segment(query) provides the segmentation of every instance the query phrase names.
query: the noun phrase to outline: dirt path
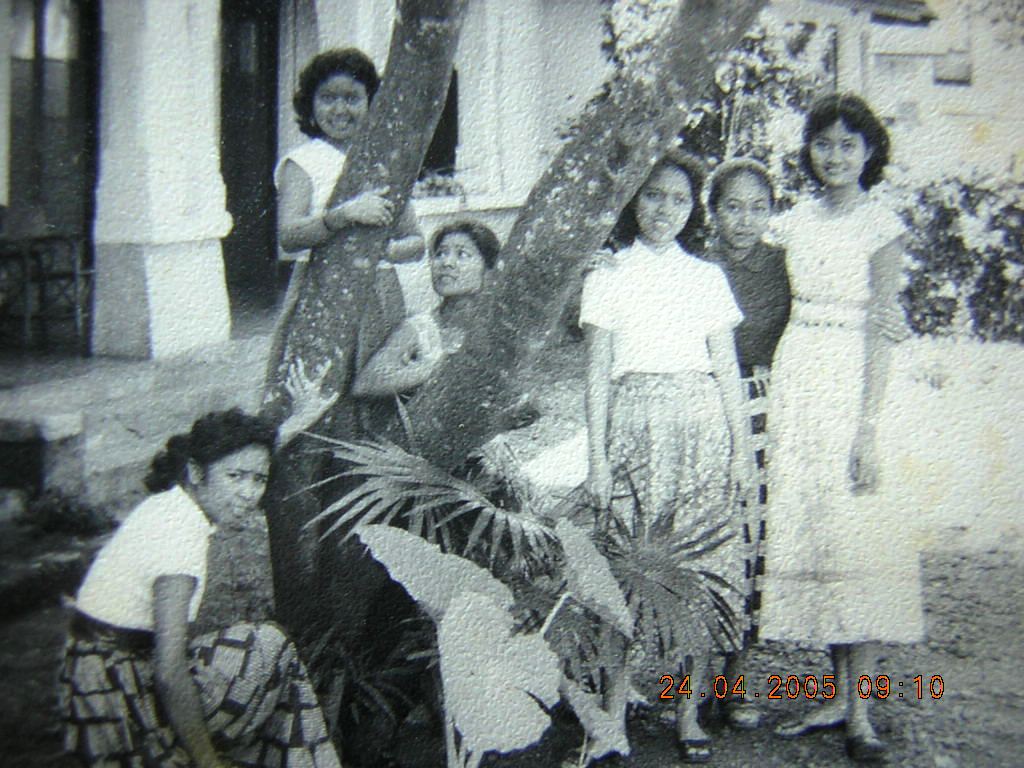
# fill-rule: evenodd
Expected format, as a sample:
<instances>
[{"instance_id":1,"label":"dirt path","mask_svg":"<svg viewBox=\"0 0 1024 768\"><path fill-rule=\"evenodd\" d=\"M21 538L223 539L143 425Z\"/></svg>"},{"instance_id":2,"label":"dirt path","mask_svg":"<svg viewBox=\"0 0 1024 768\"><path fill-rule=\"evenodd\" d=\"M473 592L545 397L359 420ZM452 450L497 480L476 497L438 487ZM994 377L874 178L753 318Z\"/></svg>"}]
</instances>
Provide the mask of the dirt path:
<instances>
[{"instance_id":1,"label":"dirt path","mask_svg":"<svg viewBox=\"0 0 1024 768\"><path fill-rule=\"evenodd\" d=\"M1009 767L1024 765L1024 705L1017 689L1019 671L1024 661L1024 638L1020 627L1021 597L1024 593L1024 553L987 552L970 554L930 553L923 558L929 642L917 647L889 647L881 669L895 681L906 680L903 699L896 695L875 704L876 719L892 750L888 765L932 768L977 767ZM0 701L0 758L4 768L69 765L59 757L60 746L53 713L55 671L63 637L63 614L59 608L41 609L0 627L0 674L6 694ZM714 765L723 768L854 765L844 757L841 732L825 732L788 742L773 738L769 727L752 732L717 730ZM769 674L823 675L827 670L827 657L767 643L754 653L748 679L764 682ZM645 768L661 768L675 764L668 724L655 724L634 729L635 756L619 764ZM917 700L910 681L917 674L943 676L944 692L941 700ZM557 738L550 749L499 761L501 765L555 766L554 752L565 745ZM766 701L762 698L769 724L796 713L806 701Z\"/></svg>"}]
</instances>

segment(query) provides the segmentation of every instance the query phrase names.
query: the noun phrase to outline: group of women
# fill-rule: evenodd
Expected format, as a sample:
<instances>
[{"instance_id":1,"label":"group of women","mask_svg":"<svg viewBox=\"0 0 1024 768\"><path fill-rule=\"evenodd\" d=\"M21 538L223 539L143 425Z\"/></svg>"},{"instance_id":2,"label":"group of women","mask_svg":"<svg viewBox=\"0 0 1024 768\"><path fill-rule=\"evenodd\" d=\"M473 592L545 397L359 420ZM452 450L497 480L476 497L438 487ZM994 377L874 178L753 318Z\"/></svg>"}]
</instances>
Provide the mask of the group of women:
<instances>
[{"instance_id":1,"label":"group of women","mask_svg":"<svg viewBox=\"0 0 1024 768\"><path fill-rule=\"evenodd\" d=\"M858 693L856 680L875 671L877 642L916 642L924 636L916 553L896 531L894 499L880 488L877 429L883 406L892 348L905 334L898 302L903 225L871 192L889 159L889 138L883 125L860 98L830 94L811 106L803 132L802 168L818 191L781 215L774 215L774 187L767 169L750 159L726 160L710 178L704 197L715 234L705 253L686 251L687 228L700 210L704 180L700 163L673 150L659 161L620 219L611 244L616 251L585 278L580 319L589 346L586 403L589 438L589 490L600 508L621 507L624 518L645 511L647 536L677 531L727 530L748 544L745 558L720 559L710 567L731 584L747 583L748 643L757 636L831 650L834 678L839 693L806 716L780 725L778 735L797 736L820 727L845 725L847 752L857 760L879 760L887 750L868 717L868 699ZM710 740L699 724L695 697L678 700L677 735L682 760L703 763L711 758ZM712 649L688 648L681 674L689 672L694 690L711 691ZM736 727L754 727L761 719L748 698L728 701L727 716ZM741 652L728 658L726 680L736 680L744 666Z\"/></svg>"},{"instance_id":2,"label":"group of women","mask_svg":"<svg viewBox=\"0 0 1024 768\"><path fill-rule=\"evenodd\" d=\"M624 212L605 253L584 280L580 317L587 344L588 491L606 509L637 493L651 535L718 527L748 544L745 556L719 568L726 581L757 584L746 602L751 616L760 608L760 636L831 649L839 697L779 731L786 736L843 722L851 756L873 760L885 752L851 680L874 669L873 643L918 640L923 632L913 553L898 552L877 536L878 521L893 511L865 501L878 488L876 433L892 344L901 338L896 301L901 225L870 193L888 160L887 131L859 98L829 95L811 109L804 134L803 167L821 192L776 216L774 186L767 170L754 160L726 160L705 183L702 163L673 149L660 160ZM324 367L309 377L300 364L288 373L291 415L279 428L237 411L209 413L153 460L149 497L135 509L99 554L79 590L63 672L67 749L88 765L339 766L303 664L288 638L264 616L241 615L227 628L189 638L218 565L211 556L219 529L261 517L259 510L272 450L318 419L338 395L323 395ZM428 379L445 355L459 349L473 312L471 299L491 283L500 243L480 222L458 221L434 232L425 263L417 258L425 245L410 207L396 213L384 189L369 190L329 207L328 200L379 82L373 64L357 50L321 53L303 72L295 102L300 127L310 140L284 157L277 169L280 243L285 251L302 254L350 226L396 226L374 283L382 306L391 308L386 338L358 357L345 395L371 402L413 389ZM712 754L694 704L677 710L677 738L683 760L704 763ZM681 246L702 207L710 214L715 237L704 252ZM712 668L713 649L687 649L695 689ZM752 703L732 700L727 713L735 726L752 728L760 719ZM866 568L858 549L864 540L881 547ZM904 583L891 583L892 562L909 575ZM742 652L728 659L732 675L743 670ZM766 455L766 424L774 440Z\"/></svg>"}]
</instances>

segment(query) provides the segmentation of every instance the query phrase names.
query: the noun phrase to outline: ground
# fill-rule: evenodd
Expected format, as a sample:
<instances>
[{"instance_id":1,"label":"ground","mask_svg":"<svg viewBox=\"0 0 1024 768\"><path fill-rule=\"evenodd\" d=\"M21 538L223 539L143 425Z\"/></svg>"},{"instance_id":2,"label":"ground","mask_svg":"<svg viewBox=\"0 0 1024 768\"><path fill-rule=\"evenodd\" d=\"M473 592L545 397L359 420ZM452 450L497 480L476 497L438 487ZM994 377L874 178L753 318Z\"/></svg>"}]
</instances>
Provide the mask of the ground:
<instances>
[{"instance_id":1,"label":"ground","mask_svg":"<svg viewBox=\"0 0 1024 768\"><path fill-rule=\"evenodd\" d=\"M946 768L957 766L1018 766L1024 749L1024 706L1016 689L1016 675L1024 659L1024 637L1020 632L1020 595L1024 593L1024 555L1018 551L991 550L978 552L932 551L922 557L929 640L919 647L886 647L882 670L895 680L911 681L915 675L941 675L945 686L941 700L917 700L912 686L904 686L905 698L892 697L874 706L882 734L892 747L888 765ZM61 755L54 711L54 682L63 640L65 615L60 607L46 605L0 625L0 676L8 693L0 702L0 751L4 768L70 765ZM774 738L769 727L748 733L723 728L716 731L714 765L726 768L792 766L851 766L843 754L841 732L824 732L788 742ZM827 671L827 657L767 643L754 652L748 672L748 690L764 690L768 674L822 675ZM636 753L625 765L646 768L674 765L668 726L654 714L636 723L632 730ZM496 762L504 766L555 766L570 746L568 728L555 729L540 749ZM770 724L809 705L806 701L767 701L761 699Z\"/></svg>"}]
</instances>

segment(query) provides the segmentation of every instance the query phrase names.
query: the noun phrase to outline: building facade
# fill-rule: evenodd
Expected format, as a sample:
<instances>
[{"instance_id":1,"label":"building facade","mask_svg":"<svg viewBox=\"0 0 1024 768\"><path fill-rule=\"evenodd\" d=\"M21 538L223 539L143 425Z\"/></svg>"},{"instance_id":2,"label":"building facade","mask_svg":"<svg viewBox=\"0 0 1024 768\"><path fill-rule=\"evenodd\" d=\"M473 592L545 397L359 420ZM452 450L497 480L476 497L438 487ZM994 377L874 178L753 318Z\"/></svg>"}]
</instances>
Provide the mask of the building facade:
<instances>
[{"instance_id":1,"label":"building facade","mask_svg":"<svg viewBox=\"0 0 1024 768\"><path fill-rule=\"evenodd\" d=\"M0 198L5 238L16 239L65 228L86 241L94 273L92 347L95 354L141 357L170 356L228 339L233 313L274 303L277 281L272 169L279 153L300 141L290 101L302 65L320 49L358 45L384 69L394 4L380 0L0 0L0 18L12 18L0 34ZM606 77L604 0L471 0L457 56L452 88L417 206L426 231L452 216L472 211L507 234L518 207L559 147L559 134ZM904 150L925 154L932 172L955 172L970 164L991 172L1022 173L1024 146L1020 131L1024 57L1009 55L991 39L991 25L972 10L978 3L949 0L776 0L771 9L783 19L835 26L837 87L864 94L895 126L897 161Z\"/></svg>"}]
</instances>

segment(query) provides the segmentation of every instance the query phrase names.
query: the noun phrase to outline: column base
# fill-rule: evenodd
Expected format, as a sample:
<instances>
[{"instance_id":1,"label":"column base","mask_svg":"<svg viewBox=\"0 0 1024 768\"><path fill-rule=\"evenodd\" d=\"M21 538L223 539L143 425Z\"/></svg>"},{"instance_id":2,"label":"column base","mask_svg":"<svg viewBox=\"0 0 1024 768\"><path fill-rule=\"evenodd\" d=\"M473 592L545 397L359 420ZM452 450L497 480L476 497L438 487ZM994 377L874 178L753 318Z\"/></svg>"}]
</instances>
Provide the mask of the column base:
<instances>
[{"instance_id":1,"label":"column base","mask_svg":"<svg viewBox=\"0 0 1024 768\"><path fill-rule=\"evenodd\" d=\"M164 358L227 341L230 336L230 310L226 288L223 259L220 239L168 244L100 243L96 245L96 278L93 315L92 350L97 355L138 358Z\"/></svg>"}]
</instances>

